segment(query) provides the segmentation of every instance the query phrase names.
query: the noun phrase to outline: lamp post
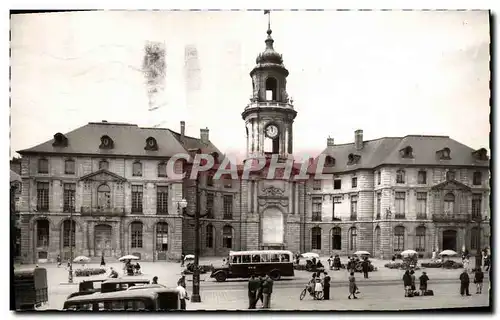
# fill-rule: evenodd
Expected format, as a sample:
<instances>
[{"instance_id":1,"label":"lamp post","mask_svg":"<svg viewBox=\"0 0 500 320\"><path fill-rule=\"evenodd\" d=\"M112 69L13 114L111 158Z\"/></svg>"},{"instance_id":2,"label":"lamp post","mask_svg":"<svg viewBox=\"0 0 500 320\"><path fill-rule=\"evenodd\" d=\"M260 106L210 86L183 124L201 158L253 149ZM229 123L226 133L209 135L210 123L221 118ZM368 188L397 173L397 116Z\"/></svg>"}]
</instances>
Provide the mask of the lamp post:
<instances>
[{"instance_id":1,"label":"lamp post","mask_svg":"<svg viewBox=\"0 0 500 320\"><path fill-rule=\"evenodd\" d=\"M70 255L70 262L68 274L68 283L73 283L73 270L72 266L73 262L73 239L72 235L73 229L73 210L74 208L72 203L70 206L70 226L69 235Z\"/></svg>"},{"instance_id":2,"label":"lamp post","mask_svg":"<svg viewBox=\"0 0 500 320\"><path fill-rule=\"evenodd\" d=\"M200 214L200 194L203 190L199 190L198 186L199 178L196 181L196 204L195 213L192 215L185 212L184 214L190 217L193 217L195 221L195 252L193 276L193 292L191 298L191 302L201 302L200 291L200 272L199 268L200 242L200 219L208 215L208 211L203 214ZM185 206L183 208L187 207L187 202L184 198L179 204L179 207Z\"/></svg>"}]
</instances>

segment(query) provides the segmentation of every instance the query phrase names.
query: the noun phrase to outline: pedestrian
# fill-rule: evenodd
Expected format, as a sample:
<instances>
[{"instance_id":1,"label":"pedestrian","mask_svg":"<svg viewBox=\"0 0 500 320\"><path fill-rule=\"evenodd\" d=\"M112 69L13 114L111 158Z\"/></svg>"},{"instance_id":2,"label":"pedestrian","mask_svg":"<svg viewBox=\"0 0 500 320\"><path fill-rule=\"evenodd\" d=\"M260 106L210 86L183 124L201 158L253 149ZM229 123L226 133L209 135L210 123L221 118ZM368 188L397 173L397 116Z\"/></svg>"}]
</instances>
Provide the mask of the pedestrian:
<instances>
[{"instance_id":1,"label":"pedestrian","mask_svg":"<svg viewBox=\"0 0 500 320\"><path fill-rule=\"evenodd\" d=\"M314 299L317 300L320 294L323 290L323 287L321 283L320 273L318 271L318 273L315 279L314 290Z\"/></svg>"},{"instance_id":2,"label":"pedestrian","mask_svg":"<svg viewBox=\"0 0 500 320\"><path fill-rule=\"evenodd\" d=\"M469 272L469 268L470 264L469 257L468 259L467 255L463 261L463 264L464 270L467 270L465 271Z\"/></svg>"},{"instance_id":3,"label":"pedestrian","mask_svg":"<svg viewBox=\"0 0 500 320\"><path fill-rule=\"evenodd\" d=\"M404 284L405 293L405 297L406 297L410 296L411 292L411 287L412 281L411 276L409 270L406 270L404 274L402 279Z\"/></svg>"},{"instance_id":4,"label":"pedestrian","mask_svg":"<svg viewBox=\"0 0 500 320\"><path fill-rule=\"evenodd\" d=\"M112 268L114 267L110 267L110 273L109 277L112 278L118 278L118 273Z\"/></svg>"},{"instance_id":5,"label":"pedestrian","mask_svg":"<svg viewBox=\"0 0 500 320\"><path fill-rule=\"evenodd\" d=\"M69 269L71 265L71 263L70 259L68 259L67 264L67 268Z\"/></svg>"},{"instance_id":6,"label":"pedestrian","mask_svg":"<svg viewBox=\"0 0 500 320\"><path fill-rule=\"evenodd\" d=\"M427 290L427 282L429 279L425 271L424 271L420 277L419 276L420 284L420 290L422 295L424 295Z\"/></svg>"},{"instance_id":7,"label":"pedestrian","mask_svg":"<svg viewBox=\"0 0 500 320\"><path fill-rule=\"evenodd\" d=\"M183 286L185 288L186 288L186 284L185 275L182 275L180 279L179 277L178 284L180 283L182 287Z\"/></svg>"},{"instance_id":8,"label":"pedestrian","mask_svg":"<svg viewBox=\"0 0 500 320\"><path fill-rule=\"evenodd\" d=\"M180 281L178 281L176 290L177 290L180 302L180 309L182 310L186 310L186 300L189 300L189 297L187 292L185 288Z\"/></svg>"},{"instance_id":9,"label":"pedestrian","mask_svg":"<svg viewBox=\"0 0 500 320\"><path fill-rule=\"evenodd\" d=\"M487 254L485 260L484 258L485 262L484 260L485 271L489 271L491 263L491 259L490 255Z\"/></svg>"},{"instance_id":10,"label":"pedestrian","mask_svg":"<svg viewBox=\"0 0 500 320\"><path fill-rule=\"evenodd\" d=\"M265 280L261 275L257 280L258 280L258 286L257 295L255 303L256 303L260 300L263 306L264 302L263 293L263 288Z\"/></svg>"},{"instance_id":11,"label":"pedestrian","mask_svg":"<svg viewBox=\"0 0 500 320\"><path fill-rule=\"evenodd\" d=\"M57 264L58 269L61 265L61 258L59 254L56 259L57 263Z\"/></svg>"},{"instance_id":12,"label":"pedestrian","mask_svg":"<svg viewBox=\"0 0 500 320\"><path fill-rule=\"evenodd\" d=\"M152 284L158 284L158 277L156 276L154 276L152 280Z\"/></svg>"},{"instance_id":13,"label":"pedestrian","mask_svg":"<svg viewBox=\"0 0 500 320\"><path fill-rule=\"evenodd\" d=\"M101 257L101 261L100 266L102 267L106 265L104 257L104 252Z\"/></svg>"},{"instance_id":14,"label":"pedestrian","mask_svg":"<svg viewBox=\"0 0 500 320\"><path fill-rule=\"evenodd\" d=\"M334 270L340 270L341 266L341 261L339 255L336 255L334 259Z\"/></svg>"},{"instance_id":15,"label":"pedestrian","mask_svg":"<svg viewBox=\"0 0 500 320\"><path fill-rule=\"evenodd\" d=\"M355 281L354 272L350 272L349 281L349 294L348 299L351 299L351 295L352 295L354 299L359 299L354 295L359 292Z\"/></svg>"},{"instance_id":16,"label":"pedestrian","mask_svg":"<svg viewBox=\"0 0 500 320\"><path fill-rule=\"evenodd\" d=\"M460 279L459 277L461 284L460 289L460 293L463 297L465 293L467 297L472 295L469 292L469 286L470 280L468 274L466 270L464 270L460 276Z\"/></svg>"},{"instance_id":17,"label":"pedestrian","mask_svg":"<svg viewBox=\"0 0 500 320\"><path fill-rule=\"evenodd\" d=\"M256 308L257 298L258 291L260 287L260 280L255 277L255 274L251 274L251 276L248 283L248 289L249 305L249 309L254 309Z\"/></svg>"},{"instance_id":18,"label":"pedestrian","mask_svg":"<svg viewBox=\"0 0 500 320\"><path fill-rule=\"evenodd\" d=\"M323 294L324 300L329 300L330 298L330 283L331 279L327 272L324 272L323 285Z\"/></svg>"},{"instance_id":19,"label":"pedestrian","mask_svg":"<svg viewBox=\"0 0 500 320\"><path fill-rule=\"evenodd\" d=\"M414 270L412 270L410 271L411 283L411 289L412 293L414 293L416 289L416 277L414 273L415 273Z\"/></svg>"},{"instance_id":20,"label":"pedestrian","mask_svg":"<svg viewBox=\"0 0 500 320\"><path fill-rule=\"evenodd\" d=\"M362 269L364 274L364 278L367 279L368 279L369 266L369 262L367 257L365 257L362 263Z\"/></svg>"},{"instance_id":21,"label":"pedestrian","mask_svg":"<svg viewBox=\"0 0 500 320\"><path fill-rule=\"evenodd\" d=\"M179 266L184 267L184 265L185 255L183 254L181 254L181 265Z\"/></svg>"},{"instance_id":22,"label":"pedestrian","mask_svg":"<svg viewBox=\"0 0 500 320\"><path fill-rule=\"evenodd\" d=\"M273 281L270 277L269 274L266 274L266 277L263 284L263 308L265 309L269 309L271 304L271 298L273 290Z\"/></svg>"},{"instance_id":23,"label":"pedestrian","mask_svg":"<svg viewBox=\"0 0 500 320\"><path fill-rule=\"evenodd\" d=\"M474 283L476 284L476 294L481 294L482 292L483 283L484 275L483 270L482 272L481 268L476 268L478 269L475 269Z\"/></svg>"},{"instance_id":24,"label":"pedestrian","mask_svg":"<svg viewBox=\"0 0 500 320\"><path fill-rule=\"evenodd\" d=\"M333 255L331 255L330 258L327 259L327 261L329 265L329 269L332 270L333 268L333 264L334 258L333 260Z\"/></svg>"}]
</instances>

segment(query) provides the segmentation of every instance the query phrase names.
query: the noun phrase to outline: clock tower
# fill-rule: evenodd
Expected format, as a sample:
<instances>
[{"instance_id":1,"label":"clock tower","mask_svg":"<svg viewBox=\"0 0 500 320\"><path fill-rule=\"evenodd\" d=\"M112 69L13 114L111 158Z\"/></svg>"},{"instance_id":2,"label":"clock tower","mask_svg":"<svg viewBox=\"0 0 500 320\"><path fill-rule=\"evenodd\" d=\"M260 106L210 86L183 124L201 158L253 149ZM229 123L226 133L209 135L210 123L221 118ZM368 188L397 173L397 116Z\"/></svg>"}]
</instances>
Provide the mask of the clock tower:
<instances>
[{"instance_id":1,"label":"clock tower","mask_svg":"<svg viewBox=\"0 0 500 320\"><path fill-rule=\"evenodd\" d=\"M245 122L246 129L247 145L246 159L255 158L277 154L280 158L284 159L293 153L293 122L297 113L293 107L292 100L289 99L286 87L286 79L289 73L283 63L282 55L276 52L273 47L274 40L271 35L272 31L269 24L267 32L266 47L264 51L257 56L256 65L250 73L252 80L253 93L248 104L242 113L242 117Z\"/></svg>"}]
</instances>

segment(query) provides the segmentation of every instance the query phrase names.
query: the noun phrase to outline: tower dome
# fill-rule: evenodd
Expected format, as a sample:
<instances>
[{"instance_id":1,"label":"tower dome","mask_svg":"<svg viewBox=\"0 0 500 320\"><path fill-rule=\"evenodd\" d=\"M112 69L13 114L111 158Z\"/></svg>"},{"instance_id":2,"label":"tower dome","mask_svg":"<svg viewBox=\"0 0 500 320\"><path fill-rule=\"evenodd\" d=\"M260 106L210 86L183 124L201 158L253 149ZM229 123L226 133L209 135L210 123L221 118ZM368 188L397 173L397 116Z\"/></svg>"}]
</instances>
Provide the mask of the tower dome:
<instances>
[{"instance_id":1,"label":"tower dome","mask_svg":"<svg viewBox=\"0 0 500 320\"><path fill-rule=\"evenodd\" d=\"M273 45L274 41L271 35L273 33L269 25L267 32L267 37L265 41L266 46L265 50L258 55L256 59L256 65L250 74L251 76L258 70L269 68L277 69L282 72L286 76L288 75L288 71L283 64L283 60L282 55L275 51Z\"/></svg>"}]
</instances>

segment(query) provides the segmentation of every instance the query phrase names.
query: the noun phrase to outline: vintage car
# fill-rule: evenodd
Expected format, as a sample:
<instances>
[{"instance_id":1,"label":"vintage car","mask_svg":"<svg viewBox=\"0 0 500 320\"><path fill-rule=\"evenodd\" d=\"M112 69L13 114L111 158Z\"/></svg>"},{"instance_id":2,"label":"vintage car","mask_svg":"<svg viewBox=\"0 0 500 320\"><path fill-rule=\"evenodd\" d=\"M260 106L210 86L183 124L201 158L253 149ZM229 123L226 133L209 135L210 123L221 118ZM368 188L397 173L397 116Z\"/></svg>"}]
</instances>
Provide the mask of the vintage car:
<instances>
[{"instance_id":1,"label":"vintage car","mask_svg":"<svg viewBox=\"0 0 500 320\"><path fill-rule=\"evenodd\" d=\"M79 285L79 291L73 293L68 296L67 299L68 299L75 296L91 294L96 292L100 292L101 288L101 283L109 279L99 279L95 280L85 280L80 282Z\"/></svg>"}]
</instances>

